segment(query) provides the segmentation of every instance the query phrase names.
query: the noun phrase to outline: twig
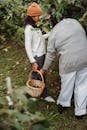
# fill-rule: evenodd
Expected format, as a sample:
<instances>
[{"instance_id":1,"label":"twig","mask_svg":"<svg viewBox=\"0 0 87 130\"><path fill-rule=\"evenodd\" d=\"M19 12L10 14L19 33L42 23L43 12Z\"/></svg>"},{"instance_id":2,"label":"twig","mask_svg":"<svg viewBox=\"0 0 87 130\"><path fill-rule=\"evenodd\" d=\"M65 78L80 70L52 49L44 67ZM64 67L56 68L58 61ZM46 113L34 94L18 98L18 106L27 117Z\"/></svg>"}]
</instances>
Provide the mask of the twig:
<instances>
[{"instance_id":1,"label":"twig","mask_svg":"<svg viewBox=\"0 0 87 130\"><path fill-rule=\"evenodd\" d=\"M7 77L6 80L7 92L7 94L12 94L12 90L11 79L10 77Z\"/></svg>"}]
</instances>

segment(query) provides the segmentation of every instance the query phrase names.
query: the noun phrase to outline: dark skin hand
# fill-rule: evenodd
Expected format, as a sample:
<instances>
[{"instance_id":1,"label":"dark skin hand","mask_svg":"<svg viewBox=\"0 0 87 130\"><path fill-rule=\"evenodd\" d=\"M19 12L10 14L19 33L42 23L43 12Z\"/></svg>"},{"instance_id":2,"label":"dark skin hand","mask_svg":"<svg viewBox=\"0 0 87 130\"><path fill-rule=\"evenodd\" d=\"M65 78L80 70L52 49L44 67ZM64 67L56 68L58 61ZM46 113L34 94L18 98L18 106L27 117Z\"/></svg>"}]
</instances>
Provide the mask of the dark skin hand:
<instances>
[{"instance_id":1,"label":"dark skin hand","mask_svg":"<svg viewBox=\"0 0 87 130\"><path fill-rule=\"evenodd\" d=\"M32 70L34 71L38 70L38 65L35 61L35 63L32 63Z\"/></svg>"}]
</instances>

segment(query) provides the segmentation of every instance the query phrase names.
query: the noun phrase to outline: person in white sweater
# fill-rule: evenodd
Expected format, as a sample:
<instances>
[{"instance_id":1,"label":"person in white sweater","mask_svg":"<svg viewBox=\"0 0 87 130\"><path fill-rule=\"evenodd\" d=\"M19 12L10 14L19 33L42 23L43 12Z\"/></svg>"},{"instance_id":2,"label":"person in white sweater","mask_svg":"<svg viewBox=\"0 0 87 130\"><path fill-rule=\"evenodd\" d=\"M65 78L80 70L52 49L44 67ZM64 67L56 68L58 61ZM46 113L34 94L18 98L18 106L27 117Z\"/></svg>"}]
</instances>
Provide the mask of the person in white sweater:
<instances>
[{"instance_id":1,"label":"person in white sweater","mask_svg":"<svg viewBox=\"0 0 87 130\"><path fill-rule=\"evenodd\" d=\"M35 71L38 69L41 69L44 63L46 51L45 39L48 38L49 34L44 34L43 36L41 31L37 26L37 22L39 21L39 17L42 15L42 11L41 7L36 3L34 2L28 7L27 12L27 16L25 20L25 49L30 62L32 67L32 70ZM42 97L46 100L50 102L54 102L54 99L50 96L48 96L46 86L43 93L41 96ZM40 77L35 73L37 72L33 72L32 74L32 78L36 79L40 79Z\"/></svg>"},{"instance_id":2,"label":"person in white sweater","mask_svg":"<svg viewBox=\"0 0 87 130\"><path fill-rule=\"evenodd\" d=\"M59 96L57 100L58 109L60 113L62 113L64 109L71 106L71 99L74 91L75 114L75 117L78 119L82 119L87 113L87 38L86 33L81 25L77 20L70 18L66 18L57 23L54 27L51 32L49 38L48 42L46 58L42 69L40 70L43 74L44 72L44 71L48 70L49 67L57 54L59 58L59 72L61 79L61 90Z\"/></svg>"}]
</instances>

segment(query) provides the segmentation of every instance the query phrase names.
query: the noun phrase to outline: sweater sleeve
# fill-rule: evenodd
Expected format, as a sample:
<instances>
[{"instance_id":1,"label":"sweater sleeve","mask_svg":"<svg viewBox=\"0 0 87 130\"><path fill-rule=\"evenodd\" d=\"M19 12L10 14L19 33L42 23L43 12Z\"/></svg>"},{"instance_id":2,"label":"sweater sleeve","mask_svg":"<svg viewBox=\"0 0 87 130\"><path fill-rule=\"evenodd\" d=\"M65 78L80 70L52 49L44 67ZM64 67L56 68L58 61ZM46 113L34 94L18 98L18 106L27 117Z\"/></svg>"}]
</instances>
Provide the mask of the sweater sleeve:
<instances>
[{"instance_id":1,"label":"sweater sleeve","mask_svg":"<svg viewBox=\"0 0 87 130\"><path fill-rule=\"evenodd\" d=\"M47 70L51 64L54 59L56 55L55 44L55 38L51 36L53 35L52 32L49 38L47 48L47 52L45 60L43 67L44 70Z\"/></svg>"},{"instance_id":2,"label":"sweater sleeve","mask_svg":"<svg viewBox=\"0 0 87 130\"><path fill-rule=\"evenodd\" d=\"M43 35L43 38L46 39L49 37L50 33L49 31L48 33Z\"/></svg>"},{"instance_id":3,"label":"sweater sleeve","mask_svg":"<svg viewBox=\"0 0 87 130\"><path fill-rule=\"evenodd\" d=\"M28 57L30 61L30 63L32 63L36 62L36 61L33 56L32 49L32 41L33 33L30 26L26 26L25 31L25 49Z\"/></svg>"}]
</instances>

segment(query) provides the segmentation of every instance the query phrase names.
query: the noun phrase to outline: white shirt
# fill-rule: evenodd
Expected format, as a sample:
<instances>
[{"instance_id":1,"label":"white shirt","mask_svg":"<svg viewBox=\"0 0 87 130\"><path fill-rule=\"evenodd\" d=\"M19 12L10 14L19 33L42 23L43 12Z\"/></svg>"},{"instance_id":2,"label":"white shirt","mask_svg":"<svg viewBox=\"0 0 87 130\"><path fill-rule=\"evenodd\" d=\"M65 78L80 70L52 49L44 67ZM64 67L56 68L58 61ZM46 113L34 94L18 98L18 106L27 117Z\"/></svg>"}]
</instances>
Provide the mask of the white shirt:
<instances>
[{"instance_id":1,"label":"white shirt","mask_svg":"<svg viewBox=\"0 0 87 130\"><path fill-rule=\"evenodd\" d=\"M83 28L80 23L76 20L75 19L67 18L68 19L64 19L57 24L52 30L51 32L48 40L47 53L44 64L43 69L46 70L48 69L51 63L56 55L57 53L59 60L59 75L69 73L75 71L77 71L85 67L87 67L87 37L85 32Z\"/></svg>"},{"instance_id":2,"label":"white shirt","mask_svg":"<svg viewBox=\"0 0 87 130\"><path fill-rule=\"evenodd\" d=\"M31 25L27 25L25 28L25 47L28 57L30 61L30 63L32 63L36 62L35 58L33 57L38 56L38 57L44 55L46 53L46 49L45 40L48 36L49 34L42 35L42 34L41 30L37 28L33 28Z\"/></svg>"}]
</instances>

